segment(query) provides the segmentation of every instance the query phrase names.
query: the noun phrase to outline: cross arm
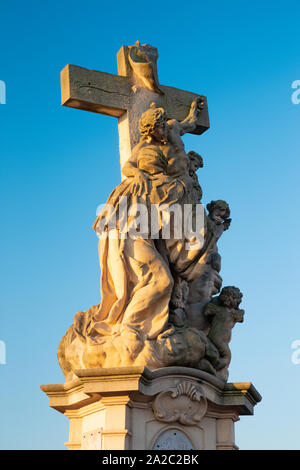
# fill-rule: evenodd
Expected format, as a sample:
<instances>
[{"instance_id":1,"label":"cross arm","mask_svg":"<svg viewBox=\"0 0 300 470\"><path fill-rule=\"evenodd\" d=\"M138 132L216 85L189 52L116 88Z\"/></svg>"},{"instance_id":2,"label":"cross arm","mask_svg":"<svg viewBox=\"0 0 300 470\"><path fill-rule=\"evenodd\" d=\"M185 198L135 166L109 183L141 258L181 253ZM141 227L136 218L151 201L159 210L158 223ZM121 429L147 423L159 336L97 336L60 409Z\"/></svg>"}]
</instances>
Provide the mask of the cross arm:
<instances>
[{"instance_id":1,"label":"cross arm","mask_svg":"<svg viewBox=\"0 0 300 470\"><path fill-rule=\"evenodd\" d=\"M130 106L130 97L132 93L130 81L129 83L127 77L86 69L78 66L67 64L61 72L61 93L62 105L69 107L90 111L116 117L121 117Z\"/></svg>"},{"instance_id":2,"label":"cross arm","mask_svg":"<svg viewBox=\"0 0 300 470\"><path fill-rule=\"evenodd\" d=\"M175 119L180 122L184 121L190 113L191 105L194 100L199 99L203 102L203 108L193 128L185 131L194 134L201 134L207 130L210 126L208 112L207 101L205 96L172 87L160 85L161 90L164 92L164 96L159 96L157 100L157 104L165 108L169 119Z\"/></svg>"}]
</instances>

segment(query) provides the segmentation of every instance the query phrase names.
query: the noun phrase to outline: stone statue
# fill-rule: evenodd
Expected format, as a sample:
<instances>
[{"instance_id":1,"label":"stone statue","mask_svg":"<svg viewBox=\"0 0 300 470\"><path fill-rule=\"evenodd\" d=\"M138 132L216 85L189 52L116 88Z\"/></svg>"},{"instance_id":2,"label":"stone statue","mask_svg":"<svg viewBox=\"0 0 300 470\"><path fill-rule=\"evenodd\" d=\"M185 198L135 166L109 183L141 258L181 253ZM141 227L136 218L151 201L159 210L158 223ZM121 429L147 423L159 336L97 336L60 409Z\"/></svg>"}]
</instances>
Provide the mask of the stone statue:
<instances>
[{"instance_id":1,"label":"stone statue","mask_svg":"<svg viewBox=\"0 0 300 470\"><path fill-rule=\"evenodd\" d=\"M231 221L229 217L230 211L228 204L224 201L219 200L215 201L211 201L207 206L208 213L206 229L206 239L207 241L202 259L201 270L195 280L190 283L188 302L188 316L189 324L204 331L207 331L207 320L202 312L205 305L210 301L211 297L219 292L222 285L222 279L219 274L221 267L221 258L218 252L217 242L223 232L229 228Z\"/></svg>"},{"instance_id":2,"label":"stone statue","mask_svg":"<svg viewBox=\"0 0 300 470\"><path fill-rule=\"evenodd\" d=\"M190 151L186 154L189 158L189 174L192 178L194 181L194 187L198 192L199 193L198 197L196 196L198 202L200 202L202 198L202 189L199 183L198 178L196 172L199 168L203 168L203 159L198 153L193 151Z\"/></svg>"},{"instance_id":3,"label":"stone statue","mask_svg":"<svg viewBox=\"0 0 300 470\"><path fill-rule=\"evenodd\" d=\"M231 286L223 287L221 294L217 297L212 299L206 306L203 313L205 317L207 317L210 324L209 331L207 337L209 345L207 349L206 358L214 368L218 376L226 380L228 377L228 368L231 358L231 352L229 347L229 343L231 339L232 329L237 322L243 322L244 314L244 310L240 309L239 308L243 295L238 288Z\"/></svg>"},{"instance_id":4,"label":"stone statue","mask_svg":"<svg viewBox=\"0 0 300 470\"><path fill-rule=\"evenodd\" d=\"M222 280L219 274L221 267L221 258L218 252L217 243L220 237L229 227L231 222L229 205L223 200L215 200L207 204L207 213L201 203L202 191L196 172L203 167L203 158L195 151L186 153L182 137L187 132L197 132L204 102L200 96L191 101L190 110L182 121L167 114L165 109L154 102L140 114L138 125L140 138L122 168L124 179L112 192L93 226L99 238L99 255L101 271L101 303L75 315L73 323L61 341L58 350L58 360L67 380L72 380L75 369L144 365L151 369L175 365L200 368L227 381L230 358L229 342L232 328L237 321L243 321L243 311L238 308L242 295L238 289L231 287L224 288L219 297L213 298L221 289ZM144 87L148 93L164 96L164 87L159 87L156 71L152 61L151 46L142 46L138 43L129 47L128 58L135 87ZM193 227L202 213L202 223L200 229L186 231L186 212Z\"/></svg>"}]
</instances>

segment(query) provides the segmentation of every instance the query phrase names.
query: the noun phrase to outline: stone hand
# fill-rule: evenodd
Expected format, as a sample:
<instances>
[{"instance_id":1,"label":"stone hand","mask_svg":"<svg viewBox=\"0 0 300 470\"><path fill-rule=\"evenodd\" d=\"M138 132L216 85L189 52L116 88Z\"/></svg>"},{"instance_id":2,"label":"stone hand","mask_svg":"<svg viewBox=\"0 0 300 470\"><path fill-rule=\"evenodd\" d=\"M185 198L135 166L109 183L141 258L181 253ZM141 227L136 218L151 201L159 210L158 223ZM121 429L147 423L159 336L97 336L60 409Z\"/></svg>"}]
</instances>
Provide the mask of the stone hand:
<instances>
[{"instance_id":1,"label":"stone hand","mask_svg":"<svg viewBox=\"0 0 300 470\"><path fill-rule=\"evenodd\" d=\"M190 112L190 116L196 120L197 120L201 112L204 107L204 102L202 98L201 97L197 97L192 103L191 105Z\"/></svg>"},{"instance_id":2,"label":"stone hand","mask_svg":"<svg viewBox=\"0 0 300 470\"><path fill-rule=\"evenodd\" d=\"M141 171L137 169L135 172L134 177L134 182L132 190L132 192L138 196L140 196L144 194L148 194L148 183L146 175Z\"/></svg>"},{"instance_id":3,"label":"stone hand","mask_svg":"<svg viewBox=\"0 0 300 470\"><path fill-rule=\"evenodd\" d=\"M229 229L232 219L231 218L227 218L223 223L223 225L224 231Z\"/></svg>"}]
</instances>

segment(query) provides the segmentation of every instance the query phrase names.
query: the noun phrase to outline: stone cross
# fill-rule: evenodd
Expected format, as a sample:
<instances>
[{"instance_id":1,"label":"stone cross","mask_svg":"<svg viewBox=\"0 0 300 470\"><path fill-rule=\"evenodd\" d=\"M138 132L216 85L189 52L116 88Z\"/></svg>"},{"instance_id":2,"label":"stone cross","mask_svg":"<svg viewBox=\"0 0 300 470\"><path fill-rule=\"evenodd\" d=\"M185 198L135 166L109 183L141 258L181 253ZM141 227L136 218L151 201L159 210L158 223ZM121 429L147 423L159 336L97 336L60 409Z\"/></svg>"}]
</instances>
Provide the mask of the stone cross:
<instances>
[{"instance_id":1,"label":"stone cross","mask_svg":"<svg viewBox=\"0 0 300 470\"><path fill-rule=\"evenodd\" d=\"M61 72L62 105L70 107L117 117L118 121L120 157L121 168L130 157L132 148L137 144L139 139L138 122L142 113L154 102L166 110L168 118L183 121L189 113L190 105L195 98L200 97L203 102L203 107L194 134L201 134L209 128L209 120L206 100L204 96L167 86L160 85L158 81L156 61L158 57L157 49L148 45L141 46L138 41L134 46L123 46L117 54L118 75L86 69L75 65L67 65Z\"/></svg>"}]
</instances>

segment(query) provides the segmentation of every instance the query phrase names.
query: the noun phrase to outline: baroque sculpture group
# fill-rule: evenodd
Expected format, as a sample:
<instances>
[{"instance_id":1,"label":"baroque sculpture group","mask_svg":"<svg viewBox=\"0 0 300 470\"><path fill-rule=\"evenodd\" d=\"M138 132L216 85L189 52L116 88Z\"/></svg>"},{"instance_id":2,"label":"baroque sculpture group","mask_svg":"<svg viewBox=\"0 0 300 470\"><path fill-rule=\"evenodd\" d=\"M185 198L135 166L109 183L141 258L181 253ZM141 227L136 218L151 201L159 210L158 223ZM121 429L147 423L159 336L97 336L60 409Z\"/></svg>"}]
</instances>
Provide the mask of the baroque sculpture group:
<instances>
[{"instance_id":1,"label":"baroque sculpture group","mask_svg":"<svg viewBox=\"0 0 300 470\"><path fill-rule=\"evenodd\" d=\"M182 209L191 208L193 222L202 203L202 190L195 172L204 165L201 156L193 151L186 152L182 139L183 135L196 129L205 104L199 96L193 100L187 115L181 122L170 115L167 110L155 102L140 110L138 122L139 140L132 149L130 157L122 167L124 179L113 191L107 201L108 212L105 208L99 213L93 227L99 238L99 253L101 272L101 303L85 311L76 313L73 323L61 341L58 350L59 362L67 381L75 376L74 371L78 369L144 365L151 370L168 366L183 366L197 368L227 381L231 353L229 347L232 329L236 322L243 322L244 310L239 308L243 295L237 287L229 286L222 288L221 259L217 245L218 240L231 223L229 205L223 200L210 201L202 211L203 221L200 234L181 230L179 238L174 229L173 206ZM136 44L129 53L129 63L136 80L134 92L146 88L159 97L163 93L158 83L151 54L147 54L147 47ZM154 206L158 211L156 215L157 233L146 234L137 229L132 236L131 227L137 227L140 215L129 208L143 206L146 210L148 224L153 226ZM162 207L169 209L169 236L165 236L165 218L158 214ZM121 208L124 199L130 211L125 223Z\"/></svg>"}]
</instances>

